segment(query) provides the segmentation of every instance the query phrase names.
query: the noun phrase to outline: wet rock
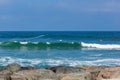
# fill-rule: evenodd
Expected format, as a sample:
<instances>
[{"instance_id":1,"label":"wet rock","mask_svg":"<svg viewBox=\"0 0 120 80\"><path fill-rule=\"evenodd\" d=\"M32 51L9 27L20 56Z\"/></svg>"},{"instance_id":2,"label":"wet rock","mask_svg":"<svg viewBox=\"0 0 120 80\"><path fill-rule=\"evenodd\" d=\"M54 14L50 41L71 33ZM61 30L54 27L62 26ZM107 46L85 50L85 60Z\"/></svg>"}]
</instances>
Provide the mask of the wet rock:
<instances>
[{"instance_id":1,"label":"wet rock","mask_svg":"<svg viewBox=\"0 0 120 80\"><path fill-rule=\"evenodd\" d=\"M11 79L14 80L58 80L56 74L53 72L49 70L41 69L38 69L34 70L24 70L17 72L12 75L11 74Z\"/></svg>"},{"instance_id":2,"label":"wet rock","mask_svg":"<svg viewBox=\"0 0 120 80\"><path fill-rule=\"evenodd\" d=\"M86 71L82 68L72 67L60 66L56 66L58 67L54 67L48 68L51 70L56 73L64 73L65 74L70 73L74 73Z\"/></svg>"},{"instance_id":3,"label":"wet rock","mask_svg":"<svg viewBox=\"0 0 120 80\"><path fill-rule=\"evenodd\" d=\"M27 67L21 67L20 71L23 70L31 70L36 69L36 68L29 66Z\"/></svg>"},{"instance_id":4,"label":"wet rock","mask_svg":"<svg viewBox=\"0 0 120 80\"><path fill-rule=\"evenodd\" d=\"M13 63L8 65L5 67L5 71L6 70L13 72L16 72L20 70L21 68L21 66L20 65L16 63Z\"/></svg>"}]
</instances>

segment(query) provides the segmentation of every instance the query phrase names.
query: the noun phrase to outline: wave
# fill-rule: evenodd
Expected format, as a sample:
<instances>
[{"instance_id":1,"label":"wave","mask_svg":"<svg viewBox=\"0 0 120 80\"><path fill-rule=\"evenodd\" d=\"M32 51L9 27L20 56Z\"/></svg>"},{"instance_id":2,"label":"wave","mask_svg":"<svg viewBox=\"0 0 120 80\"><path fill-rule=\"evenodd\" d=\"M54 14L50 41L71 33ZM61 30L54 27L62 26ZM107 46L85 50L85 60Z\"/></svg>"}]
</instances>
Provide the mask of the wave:
<instances>
[{"instance_id":1,"label":"wave","mask_svg":"<svg viewBox=\"0 0 120 80\"><path fill-rule=\"evenodd\" d=\"M77 42L61 42L63 41L55 42L24 42L15 41L11 42L0 42L0 48L14 48L12 49L17 48L25 47L33 49L45 49L49 48L60 49L106 49L109 50L107 49L114 50L120 50L120 44L101 44L91 43Z\"/></svg>"},{"instance_id":2,"label":"wave","mask_svg":"<svg viewBox=\"0 0 120 80\"><path fill-rule=\"evenodd\" d=\"M25 47L35 49L33 48L42 49L50 48L61 49L76 49L74 48L78 49L76 48L81 48L81 43L73 42L60 42L62 41L56 42L21 42L15 41L13 42L2 42L0 43L0 47L5 48L16 48Z\"/></svg>"},{"instance_id":3,"label":"wave","mask_svg":"<svg viewBox=\"0 0 120 80\"><path fill-rule=\"evenodd\" d=\"M19 64L23 66L28 66L39 67L54 66L64 65L71 66L79 66L83 65L88 66L119 66L120 64L120 59L101 59L88 61L86 60L87 61L73 60L65 58L57 59L38 59L40 58L32 59L26 59L22 58L10 57L0 57L0 66L5 66L11 63L15 63L14 62Z\"/></svg>"},{"instance_id":4,"label":"wave","mask_svg":"<svg viewBox=\"0 0 120 80\"><path fill-rule=\"evenodd\" d=\"M120 49L120 44L101 44L91 43L87 43L81 42L81 44L82 46L87 48L91 48L104 49Z\"/></svg>"}]
</instances>

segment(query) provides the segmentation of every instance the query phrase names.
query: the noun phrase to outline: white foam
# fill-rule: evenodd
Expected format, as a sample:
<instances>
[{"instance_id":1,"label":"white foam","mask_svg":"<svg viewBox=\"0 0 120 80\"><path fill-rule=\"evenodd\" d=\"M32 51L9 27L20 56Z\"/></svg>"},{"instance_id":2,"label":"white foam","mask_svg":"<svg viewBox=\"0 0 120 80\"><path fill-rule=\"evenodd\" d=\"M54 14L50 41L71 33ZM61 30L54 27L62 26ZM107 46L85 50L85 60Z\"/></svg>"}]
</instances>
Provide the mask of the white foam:
<instances>
[{"instance_id":1,"label":"white foam","mask_svg":"<svg viewBox=\"0 0 120 80\"><path fill-rule=\"evenodd\" d=\"M84 65L88 66L86 65L93 66L101 66L103 65L108 66L112 66L110 65L114 66L112 65L116 66L115 65L119 66L120 64L120 59L102 59L87 61L88 60L84 61L78 60L73 60L64 58L58 59L37 59L39 58L35 59L26 59L11 57L1 57L0 60L0 66L3 65L1 66L5 66L11 63L14 63L15 62L23 66L34 66L38 65L38 66L42 65L57 66L62 65L75 66L79 66Z\"/></svg>"},{"instance_id":2,"label":"white foam","mask_svg":"<svg viewBox=\"0 0 120 80\"><path fill-rule=\"evenodd\" d=\"M20 44L24 45L28 44L28 42L20 42Z\"/></svg>"},{"instance_id":3,"label":"white foam","mask_svg":"<svg viewBox=\"0 0 120 80\"><path fill-rule=\"evenodd\" d=\"M101 44L91 43L87 43L81 42L81 45L84 47L91 48L104 49L120 49L120 44Z\"/></svg>"},{"instance_id":4,"label":"white foam","mask_svg":"<svg viewBox=\"0 0 120 80\"><path fill-rule=\"evenodd\" d=\"M47 42L45 43L49 45L50 43L51 42Z\"/></svg>"},{"instance_id":5,"label":"white foam","mask_svg":"<svg viewBox=\"0 0 120 80\"><path fill-rule=\"evenodd\" d=\"M59 40L60 42L64 40Z\"/></svg>"}]
</instances>

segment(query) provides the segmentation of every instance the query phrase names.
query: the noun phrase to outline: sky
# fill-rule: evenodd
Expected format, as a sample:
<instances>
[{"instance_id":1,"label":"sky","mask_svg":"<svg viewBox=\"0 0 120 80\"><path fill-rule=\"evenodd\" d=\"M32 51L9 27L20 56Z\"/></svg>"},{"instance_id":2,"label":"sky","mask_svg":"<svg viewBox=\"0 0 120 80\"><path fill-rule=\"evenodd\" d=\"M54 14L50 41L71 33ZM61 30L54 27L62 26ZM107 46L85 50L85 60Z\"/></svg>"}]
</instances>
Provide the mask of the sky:
<instances>
[{"instance_id":1,"label":"sky","mask_svg":"<svg viewBox=\"0 0 120 80\"><path fill-rule=\"evenodd\" d=\"M120 0L0 0L0 31L120 31Z\"/></svg>"}]
</instances>

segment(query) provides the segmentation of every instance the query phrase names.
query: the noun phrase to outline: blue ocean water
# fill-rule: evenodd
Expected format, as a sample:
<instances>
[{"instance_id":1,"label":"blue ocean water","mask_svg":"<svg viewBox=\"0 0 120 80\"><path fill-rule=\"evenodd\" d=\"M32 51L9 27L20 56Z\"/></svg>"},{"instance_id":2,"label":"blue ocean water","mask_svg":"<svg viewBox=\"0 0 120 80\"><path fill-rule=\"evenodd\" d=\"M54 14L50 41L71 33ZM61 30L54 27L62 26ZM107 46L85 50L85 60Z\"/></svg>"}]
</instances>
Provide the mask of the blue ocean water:
<instances>
[{"instance_id":1,"label":"blue ocean water","mask_svg":"<svg viewBox=\"0 0 120 80\"><path fill-rule=\"evenodd\" d=\"M48 67L61 65L72 66L90 65L97 66L119 66L120 64L120 32L101 32L96 31L91 32L87 31L81 31L83 32L78 31L74 32L74 31L31 31L15 31L11 32L5 31L7 32L2 31L4 32L0 32L0 66L5 66L8 64L15 62L20 64L23 66L31 66L39 68L44 68Z\"/></svg>"}]
</instances>

